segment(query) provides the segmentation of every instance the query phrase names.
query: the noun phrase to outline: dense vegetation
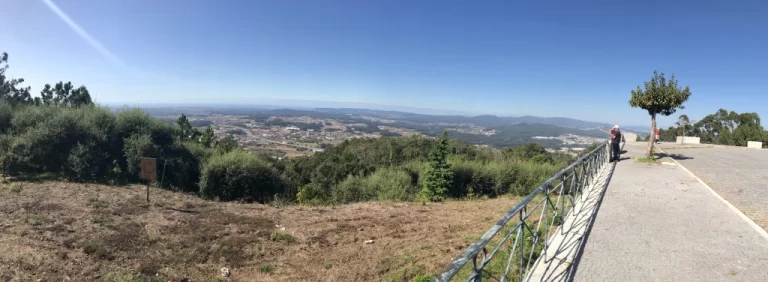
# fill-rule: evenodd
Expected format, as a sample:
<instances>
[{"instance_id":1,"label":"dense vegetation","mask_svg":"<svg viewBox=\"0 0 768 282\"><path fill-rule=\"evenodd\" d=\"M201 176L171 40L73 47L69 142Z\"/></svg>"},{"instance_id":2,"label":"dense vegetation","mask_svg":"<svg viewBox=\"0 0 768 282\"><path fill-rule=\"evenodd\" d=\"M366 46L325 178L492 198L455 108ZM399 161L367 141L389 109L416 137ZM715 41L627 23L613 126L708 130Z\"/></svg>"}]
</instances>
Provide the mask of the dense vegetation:
<instances>
[{"instance_id":1,"label":"dense vegetation","mask_svg":"<svg viewBox=\"0 0 768 282\"><path fill-rule=\"evenodd\" d=\"M675 142L677 136L693 136L700 137L702 143L741 146L746 146L748 141L753 141L764 142L764 146L768 145L768 132L763 127L760 122L760 116L756 113L738 113L720 108L716 113L708 115L702 119L695 122L691 121L687 115L681 115L675 125L671 126L665 130L660 128L660 140L667 142Z\"/></svg>"},{"instance_id":2,"label":"dense vegetation","mask_svg":"<svg viewBox=\"0 0 768 282\"><path fill-rule=\"evenodd\" d=\"M526 194L565 165L573 160L572 156L561 154L548 154L541 145L531 144L499 150L479 147L458 140L441 138L435 139L413 136L409 137L386 137L375 139L353 139L310 157L291 159L285 165L285 173L299 191L298 200L303 203L340 203L373 200L418 200L421 191L428 185L426 199L438 200L442 197L462 197L495 196L508 193ZM430 186L432 180L439 182L448 174L452 176L447 183ZM441 142L445 142L445 151L441 150Z\"/></svg>"},{"instance_id":3,"label":"dense vegetation","mask_svg":"<svg viewBox=\"0 0 768 282\"><path fill-rule=\"evenodd\" d=\"M229 138L211 142L182 133L184 127L172 126L135 109L121 111L116 114L93 105L73 108L39 105L12 105L2 100L0 122L0 172L12 176L26 176L49 172L71 180L116 183L138 182L140 157L158 158L158 185L175 190L199 192L201 196L225 200L244 199L267 201L276 195L307 204L325 204L377 200L409 201L414 200L440 200L447 197L495 196L507 193L525 194L574 159L567 155L547 153L540 145L532 144L499 150L474 146L464 142L442 138L434 139L423 137L388 137L350 140L313 156L280 161L247 153L236 148L236 144Z\"/></svg>"},{"instance_id":4,"label":"dense vegetation","mask_svg":"<svg viewBox=\"0 0 768 282\"><path fill-rule=\"evenodd\" d=\"M541 145L531 144L499 150L475 146L468 143L448 138L446 132L438 138L418 137L384 137L376 139L352 139L312 156L280 161L264 156L251 154L239 149L231 136L215 141L211 127L200 133L183 114L174 124L159 120L138 109L125 109L115 112L94 105L85 86L75 88L69 83L59 83L53 88L46 86L39 97L32 98L28 88L18 88L23 79L6 81L4 66L0 75L0 174L21 178L44 174L53 175L74 181L96 182L117 184L138 182L140 157L152 157L158 160L158 185L170 189L197 193L203 197L224 200L254 200L263 202L278 197L306 204L333 204L377 200L408 201L414 200L437 201L447 198L493 196L511 193L521 195L526 194L567 164L573 161L573 157L565 154L549 154Z\"/></svg>"}]
</instances>

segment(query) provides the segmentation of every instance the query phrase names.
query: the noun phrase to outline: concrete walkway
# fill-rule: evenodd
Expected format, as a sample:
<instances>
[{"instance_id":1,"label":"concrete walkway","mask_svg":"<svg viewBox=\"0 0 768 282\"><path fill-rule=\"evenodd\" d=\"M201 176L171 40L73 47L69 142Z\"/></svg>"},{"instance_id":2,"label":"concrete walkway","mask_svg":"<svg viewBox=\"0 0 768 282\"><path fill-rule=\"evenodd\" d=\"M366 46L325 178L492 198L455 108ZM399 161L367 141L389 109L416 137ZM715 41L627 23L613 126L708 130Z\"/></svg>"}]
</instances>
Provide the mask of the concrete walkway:
<instances>
[{"instance_id":1,"label":"concrete walkway","mask_svg":"<svg viewBox=\"0 0 768 282\"><path fill-rule=\"evenodd\" d=\"M632 159L625 159L617 164L600 203L597 208L597 214L571 270L574 281L768 281L768 241L725 203L714 195L692 175L672 161L661 165L639 163ZM643 154L646 143L627 143L624 149L628 151L623 157L634 158Z\"/></svg>"}]
</instances>

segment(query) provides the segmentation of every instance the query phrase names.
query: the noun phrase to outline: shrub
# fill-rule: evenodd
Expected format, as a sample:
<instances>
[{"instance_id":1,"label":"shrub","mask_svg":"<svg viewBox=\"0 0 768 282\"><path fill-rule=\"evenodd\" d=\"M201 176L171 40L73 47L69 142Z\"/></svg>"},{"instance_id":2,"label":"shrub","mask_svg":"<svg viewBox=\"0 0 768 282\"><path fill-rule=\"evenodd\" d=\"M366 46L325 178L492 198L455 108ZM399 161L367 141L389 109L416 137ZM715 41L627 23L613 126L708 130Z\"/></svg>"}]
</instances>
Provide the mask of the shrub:
<instances>
[{"instance_id":1,"label":"shrub","mask_svg":"<svg viewBox=\"0 0 768 282\"><path fill-rule=\"evenodd\" d=\"M270 234L270 240L273 241L296 242L296 238L293 236L287 233L279 232L276 231Z\"/></svg>"},{"instance_id":2,"label":"shrub","mask_svg":"<svg viewBox=\"0 0 768 282\"><path fill-rule=\"evenodd\" d=\"M109 173L108 158L107 152L95 142L91 141L84 144L79 142L71 151L67 159L67 164L65 168L65 173L70 179L79 180L95 180L99 178L102 178Z\"/></svg>"},{"instance_id":3,"label":"shrub","mask_svg":"<svg viewBox=\"0 0 768 282\"><path fill-rule=\"evenodd\" d=\"M365 187L369 190L371 194L376 195L377 200L402 201L408 201L415 200L418 190L415 179L407 172L405 170L392 168L384 168L376 171L366 179Z\"/></svg>"},{"instance_id":4,"label":"shrub","mask_svg":"<svg viewBox=\"0 0 768 282\"><path fill-rule=\"evenodd\" d=\"M164 187L168 187L187 192L197 192L199 188L201 159L185 145L174 145L164 151L158 160L157 167L158 179Z\"/></svg>"},{"instance_id":5,"label":"shrub","mask_svg":"<svg viewBox=\"0 0 768 282\"><path fill-rule=\"evenodd\" d=\"M347 178L332 188L332 192L333 202L341 204L358 202L369 201L374 199L376 195L365 188L366 183L363 178L358 176L350 175Z\"/></svg>"},{"instance_id":6,"label":"shrub","mask_svg":"<svg viewBox=\"0 0 768 282\"><path fill-rule=\"evenodd\" d=\"M22 133L34 127L38 124L46 121L52 118L55 114L61 110L61 108L55 107L35 107L27 106L25 107L19 107L14 110L13 118L11 124L12 130L17 134Z\"/></svg>"},{"instance_id":7,"label":"shrub","mask_svg":"<svg viewBox=\"0 0 768 282\"><path fill-rule=\"evenodd\" d=\"M24 107L18 108L13 116L10 130L13 134L10 141L6 139L3 143L7 150L2 159L3 166L6 172L18 174L23 173L62 172L72 179L92 179L96 176L103 176L103 169L109 165L109 152L112 146L107 137L113 133L114 125L114 119L110 113L104 109L93 107L87 107L76 109L41 106L39 107Z\"/></svg>"},{"instance_id":8,"label":"shrub","mask_svg":"<svg viewBox=\"0 0 768 282\"><path fill-rule=\"evenodd\" d=\"M138 180L140 172L140 161L142 157L157 157L157 149L152 142L150 135L146 134L137 134L135 135L131 135L123 140L124 146L123 151L126 164L126 171L128 179Z\"/></svg>"},{"instance_id":9,"label":"shrub","mask_svg":"<svg viewBox=\"0 0 768 282\"><path fill-rule=\"evenodd\" d=\"M218 198L221 200L233 200L237 199L256 200L264 202L270 199L273 195L282 193L283 184L279 174L272 165L246 152L236 150L226 154L214 156L209 159L202 167L200 186L200 194L205 197L212 198Z\"/></svg>"},{"instance_id":10,"label":"shrub","mask_svg":"<svg viewBox=\"0 0 768 282\"><path fill-rule=\"evenodd\" d=\"M327 193L320 186L313 183L309 183L301 187L297 193L296 198L299 203L305 205L318 205L325 204L328 200Z\"/></svg>"},{"instance_id":11,"label":"shrub","mask_svg":"<svg viewBox=\"0 0 768 282\"><path fill-rule=\"evenodd\" d=\"M0 100L0 134L6 133L10 128L13 115L13 110L10 104L8 103L4 100Z\"/></svg>"},{"instance_id":12,"label":"shrub","mask_svg":"<svg viewBox=\"0 0 768 282\"><path fill-rule=\"evenodd\" d=\"M452 159L451 162L451 168L454 175L452 184L449 192L452 197L462 197L469 196L473 197L481 195L491 195L495 194L494 187L495 182L489 166L478 161L471 161Z\"/></svg>"}]
</instances>

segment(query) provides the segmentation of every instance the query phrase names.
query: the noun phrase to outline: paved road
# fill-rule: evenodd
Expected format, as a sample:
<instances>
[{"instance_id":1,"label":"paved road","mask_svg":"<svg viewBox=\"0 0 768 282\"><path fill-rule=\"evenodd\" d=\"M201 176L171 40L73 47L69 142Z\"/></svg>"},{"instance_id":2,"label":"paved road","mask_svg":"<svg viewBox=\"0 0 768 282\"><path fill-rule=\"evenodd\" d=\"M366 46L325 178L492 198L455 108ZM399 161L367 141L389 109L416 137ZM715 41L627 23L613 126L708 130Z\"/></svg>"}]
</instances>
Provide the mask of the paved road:
<instances>
[{"instance_id":1,"label":"paved road","mask_svg":"<svg viewBox=\"0 0 768 282\"><path fill-rule=\"evenodd\" d=\"M617 164L583 248L581 256L575 265L574 281L768 281L768 241L758 233L723 202L716 197L684 169L675 165L650 165L624 159ZM642 154L645 144L627 143L625 149L629 151L625 156L634 157Z\"/></svg>"},{"instance_id":2,"label":"paved road","mask_svg":"<svg viewBox=\"0 0 768 282\"><path fill-rule=\"evenodd\" d=\"M720 195L764 228L768 230L768 150L760 150L740 148L700 148L696 149L664 149L669 154L679 154L678 161L701 179Z\"/></svg>"}]
</instances>

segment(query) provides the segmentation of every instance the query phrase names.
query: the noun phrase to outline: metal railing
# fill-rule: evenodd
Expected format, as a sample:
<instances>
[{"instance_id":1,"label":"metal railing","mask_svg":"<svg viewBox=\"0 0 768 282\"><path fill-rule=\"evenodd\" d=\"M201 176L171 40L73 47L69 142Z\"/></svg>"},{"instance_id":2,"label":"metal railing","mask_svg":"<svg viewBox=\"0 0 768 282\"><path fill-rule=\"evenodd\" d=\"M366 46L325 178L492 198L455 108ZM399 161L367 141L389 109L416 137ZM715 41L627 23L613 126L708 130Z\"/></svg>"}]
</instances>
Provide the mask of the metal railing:
<instances>
[{"instance_id":1,"label":"metal railing","mask_svg":"<svg viewBox=\"0 0 768 282\"><path fill-rule=\"evenodd\" d=\"M478 282L483 280L504 281L522 281L530 268L541 256L547 263L551 258L546 257L550 236L559 230L566 217L572 214L571 210L583 192L599 175L608 160L609 148L607 143L602 143L598 147L584 155L543 183L508 212L478 240L469 246L451 262L444 272L437 277L434 281L449 281L466 277L466 281ZM488 247L496 245L489 253Z\"/></svg>"}]
</instances>

